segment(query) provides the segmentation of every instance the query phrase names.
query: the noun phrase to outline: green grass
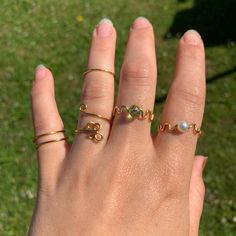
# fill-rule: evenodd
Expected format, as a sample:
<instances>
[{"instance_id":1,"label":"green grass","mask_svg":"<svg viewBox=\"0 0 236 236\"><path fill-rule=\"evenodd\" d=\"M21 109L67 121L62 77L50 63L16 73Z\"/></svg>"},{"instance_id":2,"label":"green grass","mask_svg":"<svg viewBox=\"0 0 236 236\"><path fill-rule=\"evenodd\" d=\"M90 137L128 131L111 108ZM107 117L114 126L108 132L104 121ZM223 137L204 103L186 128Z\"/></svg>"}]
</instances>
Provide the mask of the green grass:
<instances>
[{"instance_id":1,"label":"green grass","mask_svg":"<svg viewBox=\"0 0 236 236\"><path fill-rule=\"evenodd\" d=\"M59 0L17 0L13 1L1 0L0 17L0 117L1 126L0 141L0 236L25 235L26 233L34 204L36 188L37 172L36 154L32 142L33 132L31 123L30 102L29 94L35 66L42 63L51 68L55 76L57 101L66 127L71 137L76 121L82 80L81 75L85 69L90 41L90 36L93 28L101 18L108 17L113 21L118 33L116 64L116 71L119 71L123 58L127 36L131 22L139 15L143 15L149 18L154 25L156 37L156 46L159 63L159 77L157 93L157 99L166 93L172 76L175 58L175 49L178 41L177 37L163 37L171 26L176 13L194 6L192 0L179 3L175 0L133 0L105 1L93 0L86 1L78 0L63 1ZM236 150L235 146L236 134L236 76L235 72L207 84L207 98L203 129L206 134L200 140L197 152L209 156L209 159L205 173L205 180L207 188L206 201L201 226L201 236L228 236L235 235L236 229ZM236 66L236 45L232 42L225 44L212 45L206 49L207 73L208 78L231 69ZM157 103L156 110L160 113L163 103ZM75 19L79 15L83 17L83 21L79 22ZM236 30L233 24L231 30Z\"/></svg>"}]
</instances>

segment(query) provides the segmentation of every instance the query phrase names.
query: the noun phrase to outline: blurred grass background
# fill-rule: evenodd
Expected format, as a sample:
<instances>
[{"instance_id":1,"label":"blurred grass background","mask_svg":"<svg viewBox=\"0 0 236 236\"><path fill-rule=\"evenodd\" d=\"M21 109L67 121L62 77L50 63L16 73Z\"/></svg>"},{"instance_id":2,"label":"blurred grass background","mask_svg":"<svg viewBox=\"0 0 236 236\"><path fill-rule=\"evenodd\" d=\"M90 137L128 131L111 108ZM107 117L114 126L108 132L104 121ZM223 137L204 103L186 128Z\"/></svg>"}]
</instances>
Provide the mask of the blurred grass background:
<instances>
[{"instance_id":1,"label":"blurred grass background","mask_svg":"<svg viewBox=\"0 0 236 236\"><path fill-rule=\"evenodd\" d=\"M104 17L110 18L116 27L118 36L116 60L116 70L118 76L124 54L128 31L133 20L138 16L146 16L154 25L156 37L156 47L159 63L159 75L155 110L160 114L165 96L169 87L175 60L175 51L178 39L187 28L195 28L201 33L206 44L207 84L207 96L205 116L202 128L206 134L199 141L197 153L209 156L208 162L205 173L205 180L207 189L205 206L201 224L200 235L205 236L230 236L236 235L236 150L235 146L236 134L236 69L235 0L145 0L126 0L108 1L90 0L86 1L78 0L65 1L61 0L1 0L0 17L0 119L1 126L0 141L0 236L26 235L35 200L37 173L37 165L35 149L32 143L33 132L31 122L30 99L30 89L35 66L39 64L45 64L53 71L56 85L57 102L67 130L71 137L76 123L82 79L81 74L86 68L87 57L90 41L91 32L100 19Z\"/></svg>"}]
</instances>

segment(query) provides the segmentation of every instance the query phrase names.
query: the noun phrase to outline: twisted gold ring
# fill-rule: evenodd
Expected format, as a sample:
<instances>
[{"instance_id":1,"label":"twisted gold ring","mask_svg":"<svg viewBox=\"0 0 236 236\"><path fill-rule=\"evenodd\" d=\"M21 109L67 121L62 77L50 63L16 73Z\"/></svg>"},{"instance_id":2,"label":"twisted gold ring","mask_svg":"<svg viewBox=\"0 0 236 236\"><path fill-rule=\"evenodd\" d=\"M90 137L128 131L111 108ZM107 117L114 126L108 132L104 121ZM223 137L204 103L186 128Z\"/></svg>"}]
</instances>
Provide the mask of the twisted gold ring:
<instances>
[{"instance_id":1,"label":"twisted gold ring","mask_svg":"<svg viewBox=\"0 0 236 236\"><path fill-rule=\"evenodd\" d=\"M99 132L102 126L98 123L92 122L94 121L89 121L85 126L85 127L81 129L77 129L76 128L75 133L87 133L87 137L91 140L95 141L93 142L98 142L102 140L103 139L103 135Z\"/></svg>"},{"instance_id":2,"label":"twisted gold ring","mask_svg":"<svg viewBox=\"0 0 236 236\"><path fill-rule=\"evenodd\" d=\"M143 120L147 118L151 123L154 119L154 114L149 110L143 111L142 108L141 108L136 105L132 105L128 107L129 106L122 105L121 107L115 106L113 110L113 116L115 116L117 114L121 114L122 112L126 112L126 117L128 120L132 120L136 119Z\"/></svg>"},{"instance_id":3,"label":"twisted gold ring","mask_svg":"<svg viewBox=\"0 0 236 236\"><path fill-rule=\"evenodd\" d=\"M198 135L200 136L202 133L201 129L197 127L198 126L194 123L190 124L185 121L182 121L177 124L173 126L172 125L168 123L160 124L158 128L159 131L162 132L175 132L184 133L191 129L193 130L193 134Z\"/></svg>"},{"instance_id":4,"label":"twisted gold ring","mask_svg":"<svg viewBox=\"0 0 236 236\"><path fill-rule=\"evenodd\" d=\"M39 139L46 136L50 136L56 134L61 133L65 134L65 131L64 129L61 130L53 131L41 134L41 135L36 136L33 140L33 141L36 145L36 149L37 149L41 146L48 143L57 142L65 140L67 140L68 136L67 138L64 134L64 137L62 138L49 140L42 142L38 142Z\"/></svg>"},{"instance_id":5,"label":"twisted gold ring","mask_svg":"<svg viewBox=\"0 0 236 236\"><path fill-rule=\"evenodd\" d=\"M81 113L85 114L86 115L97 117L104 120L108 121L110 124L111 120L111 119L101 116L103 115L88 112L86 111L88 106L85 104L81 104L79 109Z\"/></svg>"},{"instance_id":6,"label":"twisted gold ring","mask_svg":"<svg viewBox=\"0 0 236 236\"><path fill-rule=\"evenodd\" d=\"M90 121L81 129L77 129L76 128L75 133L87 133L87 137L91 140L97 143L103 139L103 137L102 133L100 133L102 127L98 122L96 123L92 121ZM86 111L88 106L85 104L81 104L79 109L80 111L83 115L87 115L99 118L104 120L110 123L111 121L111 119L101 116L103 115L88 112Z\"/></svg>"},{"instance_id":7,"label":"twisted gold ring","mask_svg":"<svg viewBox=\"0 0 236 236\"><path fill-rule=\"evenodd\" d=\"M99 71L111 74L114 78L115 80L116 77L114 72L104 69L95 68L93 69L89 69L83 73L83 77L85 77L85 75L91 72L95 71Z\"/></svg>"}]
</instances>

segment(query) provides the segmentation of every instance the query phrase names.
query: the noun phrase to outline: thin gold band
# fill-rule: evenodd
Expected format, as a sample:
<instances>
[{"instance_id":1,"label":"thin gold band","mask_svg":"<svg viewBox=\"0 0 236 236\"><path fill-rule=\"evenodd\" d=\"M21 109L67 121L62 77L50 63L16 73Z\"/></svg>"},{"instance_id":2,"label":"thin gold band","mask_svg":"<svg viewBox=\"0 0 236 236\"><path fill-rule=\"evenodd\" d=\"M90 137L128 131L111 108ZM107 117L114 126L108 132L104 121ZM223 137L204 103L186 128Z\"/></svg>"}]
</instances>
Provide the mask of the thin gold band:
<instances>
[{"instance_id":1,"label":"thin gold band","mask_svg":"<svg viewBox=\"0 0 236 236\"><path fill-rule=\"evenodd\" d=\"M87 107L87 105L85 104L81 104L79 109L80 111L81 112L87 115L97 117L104 120L108 121L110 124L111 120L111 119L101 116L103 115L88 112L86 111Z\"/></svg>"},{"instance_id":2,"label":"thin gold band","mask_svg":"<svg viewBox=\"0 0 236 236\"><path fill-rule=\"evenodd\" d=\"M95 68L93 69L89 69L83 73L83 77L85 77L85 75L91 72L95 71L99 71L111 74L114 78L115 80L116 77L114 72L104 69Z\"/></svg>"},{"instance_id":3,"label":"thin gold band","mask_svg":"<svg viewBox=\"0 0 236 236\"><path fill-rule=\"evenodd\" d=\"M202 132L200 128L199 129L195 123L189 124L187 122L183 121L173 126L169 123L160 124L158 128L159 131L162 132L175 132L184 133L188 131L190 129L192 129L194 135L202 135Z\"/></svg>"},{"instance_id":4,"label":"thin gold band","mask_svg":"<svg viewBox=\"0 0 236 236\"><path fill-rule=\"evenodd\" d=\"M46 136L55 134L60 133L65 133L65 130L60 130L56 131L52 131L47 133L44 133L35 137L33 140L33 142L35 142L40 138Z\"/></svg>"},{"instance_id":5,"label":"thin gold band","mask_svg":"<svg viewBox=\"0 0 236 236\"><path fill-rule=\"evenodd\" d=\"M37 149L41 146L45 144L46 144L54 142L59 142L65 140L69 139L67 138L69 137L64 137L64 138L52 140L47 141L43 142L40 143L36 145L36 149Z\"/></svg>"},{"instance_id":6,"label":"thin gold band","mask_svg":"<svg viewBox=\"0 0 236 236\"><path fill-rule=\"evenodd\" d=\"M142 120L147 119L151 122L154 120L154 114L149 110L143 111L142 108L139 107L135 105L128 106L122 105L121 107L115 106L113 109L113 116L115 116L117 114L121 114L122 112L126 112L127 114L127 119L131 120L136 119Z\"/></svg>"}]
</instances>

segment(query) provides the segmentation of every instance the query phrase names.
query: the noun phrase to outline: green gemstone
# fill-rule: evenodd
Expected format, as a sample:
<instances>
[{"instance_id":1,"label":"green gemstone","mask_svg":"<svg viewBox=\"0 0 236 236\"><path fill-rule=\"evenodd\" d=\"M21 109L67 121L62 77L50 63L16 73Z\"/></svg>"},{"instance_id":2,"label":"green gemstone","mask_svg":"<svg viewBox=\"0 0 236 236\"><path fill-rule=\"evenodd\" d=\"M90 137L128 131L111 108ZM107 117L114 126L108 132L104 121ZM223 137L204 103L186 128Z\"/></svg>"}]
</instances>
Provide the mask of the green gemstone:
<instances>
[{"instance_id":1,"label":"green gemstone","mask_svg":"<svg viewBox=\"0 0 236 236\"><path fill-rule=\"evenodd\" d=\"M137 118L141 116L142 114L142 112L140 108L135 105L131 105L133 106L129 107L128 111L130 116L132 117L130 118Z\"/></svg>"}]
</instances>

